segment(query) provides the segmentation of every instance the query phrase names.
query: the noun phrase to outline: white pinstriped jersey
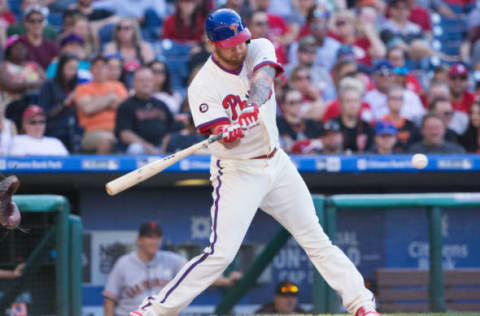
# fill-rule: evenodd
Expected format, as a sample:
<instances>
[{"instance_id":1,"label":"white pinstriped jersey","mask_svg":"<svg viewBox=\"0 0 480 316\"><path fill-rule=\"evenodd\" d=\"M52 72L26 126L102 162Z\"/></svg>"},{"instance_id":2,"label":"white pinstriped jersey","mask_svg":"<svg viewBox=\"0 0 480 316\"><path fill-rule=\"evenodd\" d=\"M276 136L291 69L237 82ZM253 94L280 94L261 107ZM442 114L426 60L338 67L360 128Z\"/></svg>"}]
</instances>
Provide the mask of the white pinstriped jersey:
<instances>
[{"instance_id":1,"label":"white pinstriped jersey","mask_svg":"<svg viewBox=\"0 0 480 316\"><path fill-rule=\"evenodd\" d=\"M199 71L192 82L188 89L188 98L191 112L196 128L201 132L206 132L211 128L223 122L229 121L234 123L238 121L239 112L247 103L250 84L253 72L266 65L271 65L283 72L281 67L277 62L274 47L269 40L263 38L252 40L248 45L248 49L245 61L239 71L230 71L223 68L214 59L212 55ZM244 138L240 139L240 145L227 149L222 143L215 143L209 146L209 150L213 156L222 159L247 159L268 154L278 145L278 130L276 124L276 104L273 83L270 97L265 104L260 106L260 124L247 131Z\"/></svg>"}]
</instances>

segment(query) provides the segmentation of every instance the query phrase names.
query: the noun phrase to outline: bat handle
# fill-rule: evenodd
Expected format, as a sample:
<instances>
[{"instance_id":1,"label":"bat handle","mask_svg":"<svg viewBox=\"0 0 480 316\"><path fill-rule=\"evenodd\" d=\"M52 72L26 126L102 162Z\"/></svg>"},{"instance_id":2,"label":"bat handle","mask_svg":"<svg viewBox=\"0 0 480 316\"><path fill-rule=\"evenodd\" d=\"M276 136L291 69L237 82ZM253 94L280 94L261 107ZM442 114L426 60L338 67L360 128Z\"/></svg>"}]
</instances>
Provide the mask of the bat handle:
<instances>
[{"instance_id":1,"label":"bat handle","mask_svg":"<svg viewBox=\"0 0 480 316\"><path fill-rule=\"evenodd\" d=\"M215 142L221 139L222 139L223 135L223 133L219 133L219 134L212 136L211 135L208 139L208 144L214 143Z\"/></svg>"}]
</instances>

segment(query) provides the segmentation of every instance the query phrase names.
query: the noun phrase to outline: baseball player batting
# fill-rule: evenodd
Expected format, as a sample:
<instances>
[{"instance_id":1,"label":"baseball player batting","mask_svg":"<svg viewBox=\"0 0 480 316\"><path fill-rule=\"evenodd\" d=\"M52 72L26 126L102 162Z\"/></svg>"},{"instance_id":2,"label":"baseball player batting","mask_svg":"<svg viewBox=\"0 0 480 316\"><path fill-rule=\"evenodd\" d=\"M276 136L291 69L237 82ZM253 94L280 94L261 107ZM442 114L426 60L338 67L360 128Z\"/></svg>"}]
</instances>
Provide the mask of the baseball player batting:
<instances>
[{"instance_id":1,"label":"baseball player batting","mask_svg":"<svg viewBox=\"0 0 480 316\"><path fill-rule=\"evenodd\" d=\"M314 205L306 185L289 157L279 146L279 138L276 123L276 104L273 86L274 77L284 71L277 62L273 45L268 39L252 39L240 16L231 9L218 9L208 16L205 27L209 41L213 48L213 53L197 74L188 89L188 100L196 128L202 133L217 134L222 133L222 140L209 146L211 154L211 179L213 186L213 204L211 208L212 228L209 245L202 254L189 261L180 271L157 295L148 297L130 316L176 315L213 282L218 278L234 258L241 245L245 235L258 208L269 214L288 230L306 252L313 264L329 285L339 293L345 306L351 314L358 316L377 315L373 294L364 285L364 280L353 264L339 248L333 245L324 232L315 213Z\"/></svg>"}]
</instances>

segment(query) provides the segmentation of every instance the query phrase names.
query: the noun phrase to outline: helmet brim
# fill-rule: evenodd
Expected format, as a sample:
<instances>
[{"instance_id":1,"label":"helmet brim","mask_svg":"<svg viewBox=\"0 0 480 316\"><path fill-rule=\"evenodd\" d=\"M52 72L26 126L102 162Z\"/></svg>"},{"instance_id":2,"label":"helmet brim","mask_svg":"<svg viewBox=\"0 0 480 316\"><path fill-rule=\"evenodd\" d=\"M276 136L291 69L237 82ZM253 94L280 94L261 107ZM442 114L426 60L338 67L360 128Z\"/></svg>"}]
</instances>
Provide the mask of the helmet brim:
<instances>
[{"instance_id":1,"label":"helmet brim","mask_svg":"<svg viewBox=\"0 0 480 316\"><path fill-rule=\"evenodd\" d=\"M221 41L218 41L214 42L216 46L222 48L226 49L231 48L237 46L237 45L247 41L247 40L251 39L251 34L247 27L235 36Z\"/></svg>"}]
</instances>

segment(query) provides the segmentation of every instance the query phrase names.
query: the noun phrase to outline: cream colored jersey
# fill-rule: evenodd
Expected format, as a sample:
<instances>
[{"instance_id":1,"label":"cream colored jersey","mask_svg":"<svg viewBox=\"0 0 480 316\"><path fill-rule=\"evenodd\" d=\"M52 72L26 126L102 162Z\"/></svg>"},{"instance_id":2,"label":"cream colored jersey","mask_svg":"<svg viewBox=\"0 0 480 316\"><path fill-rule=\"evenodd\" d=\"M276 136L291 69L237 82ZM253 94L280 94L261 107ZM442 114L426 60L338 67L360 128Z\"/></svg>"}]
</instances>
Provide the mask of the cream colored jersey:
<instances>
[{"instance_id":1,"label":"cream colored jersey","mask_svg":"<svg viewBox=\"0 0 480 316\"><path fill-rule=\"evenodd\" d=\"M237 71L231 71L224 68L216 61L212 55L199 71L192 82L188 89L188 95L189 105L196 128L203 133L220 124L227 122L237 123L241 109L246 106L250 87L250 81L255 71L266 65L271 65L278 69L277 74L283 71L282 67L277 63L274 46L269 40L263 38L253 40L249 43L246 58L241 68ZM278 145L278 131L276 123L276 104L273 83L270 96L266 103L260 106L259 124L245 132L245 136L239 140L240 144L231 148L226 148L222 143L215 143L209 146L210 154L221 159L247 159L271 153Z\"/></svg>"}]
</instances>

